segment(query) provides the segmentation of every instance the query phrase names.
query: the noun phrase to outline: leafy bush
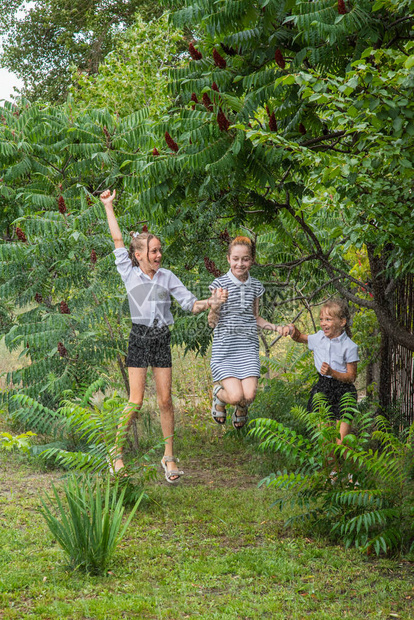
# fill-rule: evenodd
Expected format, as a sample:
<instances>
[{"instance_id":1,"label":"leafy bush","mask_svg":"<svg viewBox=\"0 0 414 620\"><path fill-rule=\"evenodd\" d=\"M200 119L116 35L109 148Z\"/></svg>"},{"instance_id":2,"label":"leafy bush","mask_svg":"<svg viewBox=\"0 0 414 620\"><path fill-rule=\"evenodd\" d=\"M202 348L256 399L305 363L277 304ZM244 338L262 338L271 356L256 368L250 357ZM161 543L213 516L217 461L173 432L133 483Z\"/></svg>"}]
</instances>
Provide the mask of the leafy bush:
<instances>
[{"instance_id":1,"label":"leafy bush","mask_svg":"<svg viewBox=\"0 0 414 620\"><path fill-rule=\"evenodd\" d=\"M118 397L116 393L98 403L96 397L98 390L104 386L104 382L100 380L90 385L81 396L77 397L71 392L66 393L67 398L61 402L60 408L56 411L47 408L37 401L24 394L16 394L13 399L19 404L14 414L15 419L28 425L53 438L50 443L33 445L30 451L32 455L40 458L49 465L54 465L85 474L92 474L115 470L116 451L115 445L125 445L128 428L128 422L124 412L126 401ZM155 450L164 445L164 441L159 441L132 463L127 461L120 477L119 485L125 505L133 505L142 494L145 482L156 477L156 469L153 456Z\"/></svg>"},{"instance_id":2,"label":"leafy bush","mask_svg":"<svg viewBox=\"0 0 414 620\"><path fill-rule=\"evenodd\" d=\"M337 445L338 428L328 422L329 407L319 394L315 399L315 408L310 414L302 407L294 407L291 413L306 425L309 439L282 424L270 419L257 419L252 422L251 436L260 439L260 449L266 452L281 452L297 465L295 471L280 471L265 478L262 483L281 490L283 495L274 502L281 508L288 503L299 511L287 519L286 525L300 523L307 524L332 537L343 541L346 547L353 545L367 551L374 549L376 553L409 550L414 536L414 529L412 501L414 496L413 473L413 448L414 424L399 437L393 433L389 423L382 417L373 418L369 412L361 413L346 395L342 400L342 410L344 421L354 414L353 432L346 437L342 445ZM332 466L333 457L337 464ZM375 423L377 429L372 432Z\"/></svg>"},{"instance_id":3,"label":"leafy bush","mask_svg":"<svg viewBox=\"0 0 414 620\"><path fill-rule=\"evenodd\" d=\"M102 491L100 481L93 481L88 477L80 479L71 476L66 482L64 488L65 502L61 499L57 490L53 485L53 496L46 495L46 501L42 500L41 512L50 530L68 557L72 568L96 575L105 574L117 546L120 542L139 505L143 494L138 499L123 526L122 519L124 511L123 503L125 490L118 493L118 481L111 489L111 480L107 478ZM56 510L58 517L54 514Z\"/></svg>"},{"instance_id":4,"label":"leafy bush","mask_svg":"<svg viewBox=\"0 0 414 620\"><path fill-rule=\"evenodd\" d=\"M273 358L261 357L261 364L277 373L277 377L270 379L262 379L264 386L263 391L259 392L250 409L251 417L267 417L276 419L280 421L290 421L289 424L295 423L290 412L296 402L306 404L308 397L309 388L314 379L314 367L309 352L293 343L288 343L288 349L285 355Z\"/></svg>"},{"instance_id":5,"label":"leafy bush","mask_svg":"<svg viewBox=\"0 0 414 620\"><path fill-rule=\"evenodd\" d=\"M26 433L14 436L8 432L4 432L0 433L0 449L4 449L8 451L11 451L15 449L25 452L29 452L31 446L30 439L35 436L35 433L29 431Z\"/></svg>"}]
</instances>

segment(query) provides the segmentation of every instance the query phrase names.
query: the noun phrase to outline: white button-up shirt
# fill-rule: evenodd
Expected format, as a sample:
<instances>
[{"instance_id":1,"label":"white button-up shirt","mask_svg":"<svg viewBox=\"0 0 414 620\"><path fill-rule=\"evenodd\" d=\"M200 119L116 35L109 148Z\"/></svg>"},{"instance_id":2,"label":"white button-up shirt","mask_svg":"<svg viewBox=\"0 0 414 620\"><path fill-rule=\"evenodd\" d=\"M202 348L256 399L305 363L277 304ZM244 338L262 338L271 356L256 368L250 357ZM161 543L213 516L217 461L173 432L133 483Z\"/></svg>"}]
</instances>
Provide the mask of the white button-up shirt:
<instances>
[{"instance_id":1,"label":"white button-up shirt","mask_svg":"<svg viewBox=\"0 0 414 620\"><path fill-rule=\"evenodd\" d=\"M184 310L191 311L197 299L169 269L159 268L152 279L138 267L133 267L132 262L125 247L114 249L116 267L126 287L132 322L148 326L152 326L156 318L159 326L173 324L174 320L170 310L172 295Z\"/></svg>"},{"instance_id":2,"label":"white button-up shirt","mask_svg":"<svg viewBox=\"0 0 414 620\"><path fill-rule=\"evenodd\" d=\"M328 363L333 370L343 373L347 371L347 364L359 361L358 351L358 347L348 336L345 331L338 337L330 339L321 330L314 334L308 335L308 347L314 354L314 363L317 370L320 374L321 367L324 362ZM331 378L333 378L329 375L325 375Z\"/></svg>"}]
</instances>

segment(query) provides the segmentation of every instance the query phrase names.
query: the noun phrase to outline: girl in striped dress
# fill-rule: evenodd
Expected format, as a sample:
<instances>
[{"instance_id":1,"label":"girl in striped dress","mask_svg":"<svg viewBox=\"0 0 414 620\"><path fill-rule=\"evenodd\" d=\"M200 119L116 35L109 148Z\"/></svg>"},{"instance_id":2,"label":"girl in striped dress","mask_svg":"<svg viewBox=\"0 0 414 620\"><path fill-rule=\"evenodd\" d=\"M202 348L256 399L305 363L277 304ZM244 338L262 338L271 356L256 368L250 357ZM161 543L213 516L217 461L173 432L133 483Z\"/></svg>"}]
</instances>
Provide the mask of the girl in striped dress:
<instances>
[{"instance_id":1,"label":"girl in striped dress","mask_svg":"<svg viewBox=\"0 0 414 620\"><path fill-rule=\"evenodd\" d=\"M265 290L260 281L250 276L249 272L254 260L254 248L251 240L247 237L236 237L229 245L227 257L230 269L226 274L215 279L210 286L213 298L220 297L220 301L211 308L208 319L209 326L214 329L211 365L213 380L217 384L213 391L212 417L218 424L224 424L226 420L226 404L234 405L232 423L234 428L239 429L247 423L248 407L255 398L260 370L258 328L278 331L277 326L268 322L258 315L259 300ZM219 294L220 289L228 290L228 297L225 302Z\"/></svg>"}]
</instances>

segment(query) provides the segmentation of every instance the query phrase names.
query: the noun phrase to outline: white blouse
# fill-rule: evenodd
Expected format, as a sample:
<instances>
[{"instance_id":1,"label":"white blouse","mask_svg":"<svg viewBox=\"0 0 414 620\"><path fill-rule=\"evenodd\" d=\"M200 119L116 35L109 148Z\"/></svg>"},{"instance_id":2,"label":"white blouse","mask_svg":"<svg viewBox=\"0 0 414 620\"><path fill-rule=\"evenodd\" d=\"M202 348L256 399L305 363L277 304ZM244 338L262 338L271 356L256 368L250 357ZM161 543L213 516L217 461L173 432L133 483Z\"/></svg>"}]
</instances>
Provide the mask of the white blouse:
<instances>
[{"instance_id":1,"label":"white blouse","mask_svg":"<svg viewBox=\"0 0 414 620\"><path fill-rule=\"evenodd\" d=\"M191 311L197 299L169 269L159 268L152 279L138 267L133 267L132 262L125 247L114 249L116 267L126 287L132 322L148 326L152 326L156 318L159 326L166 325L172 325L174 321L170 310L171 304L171 294L185 311Z\"/></svg>"},{"instance_id":2,"label":"white blouse","mask_svg":"<svg viewBox=\"0 0 414 620\"><path fill-rule=\"evenodd\" d=\"M314 354L314 363L317 370L320 374L321 364L325 362L334 370L342 373L346 372L348 363L359 361L358 351L358 347L348 336L345 331L338 337L330 339L321 330L314 334L308 335L308 347ZM329 374L325 376L332 378Z\"/></svg>"}]
</instances>

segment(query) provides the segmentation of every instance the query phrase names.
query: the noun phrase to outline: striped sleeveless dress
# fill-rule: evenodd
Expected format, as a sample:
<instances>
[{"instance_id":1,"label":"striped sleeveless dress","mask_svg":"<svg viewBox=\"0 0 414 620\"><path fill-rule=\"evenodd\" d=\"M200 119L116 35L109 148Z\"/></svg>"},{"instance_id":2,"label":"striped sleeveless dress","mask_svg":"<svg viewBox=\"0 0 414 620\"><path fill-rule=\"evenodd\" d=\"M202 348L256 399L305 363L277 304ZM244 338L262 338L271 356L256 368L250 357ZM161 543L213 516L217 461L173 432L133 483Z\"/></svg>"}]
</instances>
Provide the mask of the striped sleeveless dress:
<instances>
[{"instance_id":1,"label":"striped sleeveless dress","mask_svg":"<svg viewBox=\"0 0 414 620\"><path fill-rule=\"evenodd\" d=\"M215 279L210 286L210 290L217 288L227 289L229 293L227 301L221 306L219 321L214 331L211 361L211 369L214 382L231 377L242 379L253 376L260 377L259 347L258 329L255 317L253 313L253 306L254 300L262 296L265 290L260 281L249 276L247 282L241 282L230 271L226 274Z\"/></svg>"}]
</instances>

